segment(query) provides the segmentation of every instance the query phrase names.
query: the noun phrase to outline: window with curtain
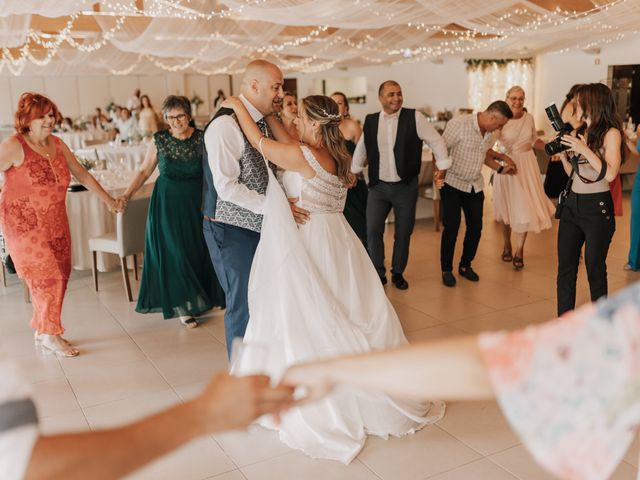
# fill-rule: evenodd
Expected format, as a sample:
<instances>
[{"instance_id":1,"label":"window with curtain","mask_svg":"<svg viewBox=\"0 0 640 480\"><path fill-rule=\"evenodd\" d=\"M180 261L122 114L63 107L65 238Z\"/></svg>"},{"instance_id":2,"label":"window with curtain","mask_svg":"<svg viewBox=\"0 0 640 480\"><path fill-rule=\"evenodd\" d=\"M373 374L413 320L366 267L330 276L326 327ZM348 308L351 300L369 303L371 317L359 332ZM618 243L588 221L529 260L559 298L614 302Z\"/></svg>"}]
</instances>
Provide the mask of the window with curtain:
<instances>
[{"instance_id":1,"label":"window with curtain","mask_svg":"<svg viewBox=\"0 0 640 480\"><path fill-rule=\"evenodd\" d=\"M467 64L468 78L468 104L475 111L482 111L492 102L496 100L504 100L506 91L513 86L518 85L522 87L526 93L525 107L530 111L533 105L534 85L534 65L532 57L527 59L504 59L488 60L470 59L464 60Z\"/></svg>"}]
</instances>

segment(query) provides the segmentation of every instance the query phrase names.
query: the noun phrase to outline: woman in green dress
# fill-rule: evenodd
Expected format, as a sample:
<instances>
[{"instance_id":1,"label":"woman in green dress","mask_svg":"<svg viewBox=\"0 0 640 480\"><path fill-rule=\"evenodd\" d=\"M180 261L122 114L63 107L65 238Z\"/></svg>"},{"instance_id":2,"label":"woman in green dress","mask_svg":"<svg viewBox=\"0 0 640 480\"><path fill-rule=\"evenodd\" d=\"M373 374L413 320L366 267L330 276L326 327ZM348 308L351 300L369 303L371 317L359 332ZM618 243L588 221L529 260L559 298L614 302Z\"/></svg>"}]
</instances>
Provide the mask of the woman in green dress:
<instances>
[{"instance_id":1,"label":"woman in green dress","mask_svg":"<svg viewBox=\"0 0 640 480\"><path fill-rule=\"evenodd\" d=\"M183 325L193 329L198 325L194 317L216 306L225 307L224 294L215 275L202 232L201 200L203 132L190 126L191 106L187 97L171 95L162 104L162 115L171 128L154 134L154 140L150 145L143 165L119 200L125 204L150 176L158 165L160 175L155 184L149 207L146 229L145 251L142 277L136 311L140 313L162 312L165 319L178 317Z\"/></svg>"},{"instance_id":2,"label":"woman in green dress","mask_svg":"<svg viewBox=\"0 0 640 480\"><path fill-rule=\"evenodd\" d=\"M356 175L356 183L351 186L348 191L344 209L344 216L366 249L367 247L366 210L368 190L363 174ZM347 148L351 156L353 156L356 146L362 134L362 128L356 121L350 118L349 105L346 95L341 92L334 92L330 97L337 103L341 117L339 128L345 139Z\"/></svg>"}]
</instances>

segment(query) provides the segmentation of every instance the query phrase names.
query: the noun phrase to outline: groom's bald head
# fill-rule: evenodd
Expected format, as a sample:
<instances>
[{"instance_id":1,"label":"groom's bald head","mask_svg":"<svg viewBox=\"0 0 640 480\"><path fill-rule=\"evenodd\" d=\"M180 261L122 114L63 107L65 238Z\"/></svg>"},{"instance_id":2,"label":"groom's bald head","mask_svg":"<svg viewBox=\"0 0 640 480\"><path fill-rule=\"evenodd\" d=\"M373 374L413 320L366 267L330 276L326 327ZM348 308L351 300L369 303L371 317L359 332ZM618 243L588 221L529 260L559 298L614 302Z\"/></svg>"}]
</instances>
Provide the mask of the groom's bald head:
<instances>
[{"instance_id":1,"label":"groom's bald head","mask_svg":"<svg viewBox=\"0 0 640 480\"><path fill-rule=\"evenodd\" d=\"M283 94L283 75L279 68L274 64L265 60L258 59L251 62L247 65L242 82L241 90L243 95L264 115L268 115L281 109Z\"/></svg>"}]
</instances>

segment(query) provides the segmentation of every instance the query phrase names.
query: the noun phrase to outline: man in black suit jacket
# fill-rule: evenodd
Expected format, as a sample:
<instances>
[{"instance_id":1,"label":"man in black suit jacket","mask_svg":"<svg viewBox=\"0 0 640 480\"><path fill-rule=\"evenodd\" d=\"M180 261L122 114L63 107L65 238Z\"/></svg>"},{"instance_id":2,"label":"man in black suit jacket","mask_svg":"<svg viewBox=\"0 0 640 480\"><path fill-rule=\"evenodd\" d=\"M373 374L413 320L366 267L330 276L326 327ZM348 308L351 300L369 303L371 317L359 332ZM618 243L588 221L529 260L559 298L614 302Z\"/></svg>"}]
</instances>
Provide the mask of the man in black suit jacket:
<instances>
[{"instance_id":1,"label":"man in black suit jacket","mask_svg":"<svg viewBox=\"0 0 640 480\"><path fill-rule=\"evenodd\" d=\"M384 247L383 238L386 218L393 207L395 219L395 237L391 271L393 284L400 289L408 289L408 283L403 276L408 259L410 238L413 231L418 193L418 180L421 164L423 142L427 143L435 155L438 168L445 171L450 164L445 143L442 138L421 113L413 109L402 108L403 99L401 87L397 82L390 80L382 83L379 88L379 100L382 106L382 112L366 115L363 132L354 153L352 170L357 174L368 161L369 171L369 195L367 205L367 237L369 254L383 284L387 282L384 260Z\"/></svg>"}]
</instances>

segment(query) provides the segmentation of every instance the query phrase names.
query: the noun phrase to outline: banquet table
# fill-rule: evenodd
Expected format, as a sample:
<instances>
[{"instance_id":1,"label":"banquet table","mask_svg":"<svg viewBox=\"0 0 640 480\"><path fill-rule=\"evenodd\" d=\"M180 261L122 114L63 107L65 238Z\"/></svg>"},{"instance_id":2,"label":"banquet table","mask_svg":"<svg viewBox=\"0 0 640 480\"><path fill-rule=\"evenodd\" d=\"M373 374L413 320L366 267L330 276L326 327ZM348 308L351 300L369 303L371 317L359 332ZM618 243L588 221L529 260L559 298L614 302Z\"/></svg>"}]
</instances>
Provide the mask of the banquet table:
<instances>
[{"instance_id":1,"label":"banquet table","mask_svg":"<svg viewBox=\"0 0 640 480\"><path fill-rule=\"evenodd\" d=\"M76 156L91 159L105 160L107 164L108 168L125 168L131 170L135 170L139 169L143 162L148 148L148 143L143 142L138 144L113 145L112 143L107 143L95 145L89 148L76 149L74 152Z\"/></svg>"},{"instance_id":2,"label":"banquet table","mask_svg":"<svg viewBox=\"0 0 640 480\"><path fill-rule=\"evenodd\" d=\"M110 212L105 204L92 192L86 190L82 191L68 192L66 202L71 238L72 267L77 270L86 270L92 268L92 257L88 243L88 239L116 231L116 214ZM133 171L117 172L105 170L92 170L90 171L109 193L114 197L123 193L134 173ZM98 253L97 258L97 269L103 272L116 269L120 267L119 258L115 255ZM143 187L134 196L151 196L158 173L154 173Z\"/></svg>"},{"instance_id":3,"label":"banquet table","mask_svg":"<svg viewBox=\"0 0 640 480\"><path fill-rule=\"evenodd\" d=\"M86 141L102 141L107 142L108 136L106 132L98 130L91 131L81 131L59 132L55 133L72 151L86 147Z\"/></svg>"}]
</instances>

